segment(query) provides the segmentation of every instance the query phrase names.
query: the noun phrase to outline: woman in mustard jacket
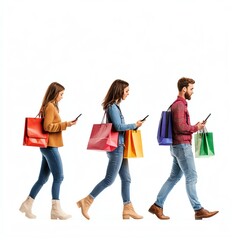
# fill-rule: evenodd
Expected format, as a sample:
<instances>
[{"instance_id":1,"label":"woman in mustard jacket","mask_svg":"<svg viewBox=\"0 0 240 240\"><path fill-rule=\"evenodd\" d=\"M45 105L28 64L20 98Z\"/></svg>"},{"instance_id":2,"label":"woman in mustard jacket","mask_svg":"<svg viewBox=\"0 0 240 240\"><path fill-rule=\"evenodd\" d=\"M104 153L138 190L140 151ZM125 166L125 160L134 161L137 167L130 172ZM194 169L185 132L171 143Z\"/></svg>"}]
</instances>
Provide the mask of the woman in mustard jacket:
<instances>
[{"instance_id":1,"label":"woman in mustard jacket","mask_svg":"<svg viewBox=\"0 0 240 240\"><path fill-rule=\"evenodd\" d=\"M76 124L76 121L62 122L59 113L58 103L63 97L64 92L65 88L60 84L56 82L52 82L49 86L45 94L40 110L40 116L44 118L44 122L43 127L45 131L49 132L49 137L48 144L47 148L40 148L42 156L42 162L38 179L31 189L30 193L26 200L22 203L19 210L25 214L25 216L32 219L37 217L32 213L32 207L34 200L39 192L43 186L48 180L51 172L53 176L52 191L52 200L51 219L67 219L71 217L71 215L67 214L61 209L59 197L60 191L60 187L64 177L63 173L63 169L61 157L59 153L58 148L63 146L62 131Z\"/></svg>"}]
</instances>

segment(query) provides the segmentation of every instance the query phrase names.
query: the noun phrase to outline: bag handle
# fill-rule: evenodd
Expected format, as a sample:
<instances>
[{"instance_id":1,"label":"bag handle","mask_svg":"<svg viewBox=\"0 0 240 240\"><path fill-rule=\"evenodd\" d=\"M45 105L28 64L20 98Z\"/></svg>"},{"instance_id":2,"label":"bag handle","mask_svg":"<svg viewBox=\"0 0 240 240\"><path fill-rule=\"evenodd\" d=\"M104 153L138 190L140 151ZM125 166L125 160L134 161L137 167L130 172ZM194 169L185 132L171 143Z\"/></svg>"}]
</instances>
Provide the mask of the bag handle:
<instances>
[{"instance_id":1,"label":"bag handle","mask_svg":"<svg viewBox=\"0 0 240 240\"><path fill-rule=\"evenodd\" d=\"M198 131L198 133L208 133L206 126L205 125L203 129Z\"/></svg>"},{"instance_id":2,"label":"bag handle","mask_svg":"<svg viewBox=\"0 0 240 240\"><path fill-rule=\"evenodd\" d=\"M104 113L101 123L102 125L104 122L105 117L106 119L106 111L105 109Z\"/></svg>"},{"instance_id":3,"label":"bag handle","mask_svg":"<svg viewBox=\"0 0 240 240\"><path fill-rule=\"evenodd\" d=\"M39 117L40 118L44 118L42 113L42 117L41 115L42 111L41 109L36 116L35 118Z\"/></svg>"},{"instance_id":4,"label":"bag handle","mask_svg":"<svg viewBox=\"0 0 240 240\"><path fill-rule=\"evenodd\" d=\"M109 104L107 108L104 112L104 113L101 123L102 125L106 116L106 120L107 119L109 120L110 118L107 113L108 109L109 105L110 106ZM116 105L122 115L120 107L116 104ZM107 122L108 121L106 121L106 122Z\"/></svg>"},{"instance_id":5,"label":"bag handle","mask_svg":"<svg viewBox=\"0 0 240 240\"><path fill-rule=\"evenodd\" d=\"M177 99L178 100L176 100L168 107L167 111L170 111L171 106L176 102L181 101Z\"/></svg>"}]
</instances>

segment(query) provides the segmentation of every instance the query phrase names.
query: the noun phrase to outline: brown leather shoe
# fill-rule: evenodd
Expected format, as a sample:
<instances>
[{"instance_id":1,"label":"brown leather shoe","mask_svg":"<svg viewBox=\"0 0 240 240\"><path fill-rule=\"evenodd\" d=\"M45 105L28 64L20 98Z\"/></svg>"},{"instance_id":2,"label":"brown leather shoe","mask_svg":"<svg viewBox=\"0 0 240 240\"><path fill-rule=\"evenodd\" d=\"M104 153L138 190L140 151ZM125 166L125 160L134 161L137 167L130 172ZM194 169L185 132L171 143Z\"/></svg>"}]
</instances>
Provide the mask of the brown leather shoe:
<instances>
[{"instance_id":1,"label":"brown leather shoe","mask_svg":"<svg viewBox=\"0 0 240 240\"><path fill-rule=\"evenodd\" d=\"M164 215L163 213L163 209L154 204L149 208L149 209L148 211L153 214L155 214L158 218L162 220L167 220L171 218L169 217Z\"/></svg>"},{"instance_id":2,"label":"brown leather shoe","mask_svg":"<svg viewBox=\"0 0 240 240\"><path fill-rule=\"evenodd\" d=\"M199 210L195 211L195 220L202 220L202 218L208 218L213 216L217 214L219 211L216 211L210 212L207 210L203 208L202 208Z\"/></svg>"}]
</instances>

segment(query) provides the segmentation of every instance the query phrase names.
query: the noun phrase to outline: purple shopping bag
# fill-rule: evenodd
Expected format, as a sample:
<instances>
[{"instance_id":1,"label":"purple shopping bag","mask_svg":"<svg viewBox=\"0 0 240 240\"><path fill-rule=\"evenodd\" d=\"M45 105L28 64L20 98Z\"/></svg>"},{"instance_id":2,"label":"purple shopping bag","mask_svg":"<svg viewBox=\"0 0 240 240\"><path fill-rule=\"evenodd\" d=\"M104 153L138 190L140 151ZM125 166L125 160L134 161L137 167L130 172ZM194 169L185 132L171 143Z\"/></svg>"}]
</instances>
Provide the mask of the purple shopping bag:
<instances>
[{"instance_id":1,"label":"purple shopping bag","mask_svg":"<svg viewBox=\"0 0 240 240\"><path fill-rule=\"evenodd\" d=\"M166 111L162 111L161 117L159 123L157 135L158 144L161 145L172 145L172 117L170 108Z\"/></svg>"},{"instance_id":2,"label":"purple shopping bag","mask_svg":"<svg viewBox=\"0 0 240 240\"><path fill-rule=\"evenodd\" d=\"M159 123L157 135L158 144L161 145L166 145L164 146L172 145L173 141L172 136L172 116L171 107L174 103L180 101L177 99L171 104L167 110L168 111L162 111L161 117Z\"/></svg>"}]
</instances>

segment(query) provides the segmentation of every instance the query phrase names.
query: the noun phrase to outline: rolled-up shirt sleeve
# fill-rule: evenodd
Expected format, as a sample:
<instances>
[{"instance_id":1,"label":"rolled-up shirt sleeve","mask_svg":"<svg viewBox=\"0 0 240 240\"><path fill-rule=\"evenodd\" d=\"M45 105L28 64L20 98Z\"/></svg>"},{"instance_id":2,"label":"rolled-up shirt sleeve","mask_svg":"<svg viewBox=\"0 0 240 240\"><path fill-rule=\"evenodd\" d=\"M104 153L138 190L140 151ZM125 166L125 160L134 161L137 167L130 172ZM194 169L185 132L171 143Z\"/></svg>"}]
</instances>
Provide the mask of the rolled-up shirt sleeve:
<instances>
[{"instance_id":1,"label":"rolled-up shirt sleeve","mask_svg":"<svg viewBox=\"0 0 240 240\"><path fill-rule=\"evenodd\" d=\"M120 109L115 105L117 104L114 104L108 107L108 116L109 120L113 125L115 130L118 131L123 131L135 129L137 127L135 123L129 124L125 124L125 121L123 116L120 111Z\"/></svg>"}]
</instances>

